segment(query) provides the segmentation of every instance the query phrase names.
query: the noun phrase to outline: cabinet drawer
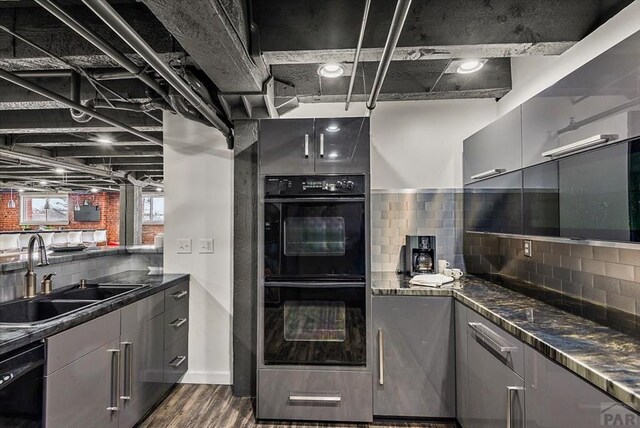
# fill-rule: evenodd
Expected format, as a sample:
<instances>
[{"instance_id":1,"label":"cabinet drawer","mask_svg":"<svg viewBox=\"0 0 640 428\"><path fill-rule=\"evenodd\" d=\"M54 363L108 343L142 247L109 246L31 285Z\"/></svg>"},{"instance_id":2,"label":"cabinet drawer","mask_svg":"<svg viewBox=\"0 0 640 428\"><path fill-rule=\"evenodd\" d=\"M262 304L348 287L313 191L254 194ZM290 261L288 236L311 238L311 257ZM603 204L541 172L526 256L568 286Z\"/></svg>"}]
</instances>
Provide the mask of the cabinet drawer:
<instances>
[{"instance_id":1,"label":"cabinet drawer","mask_svg":"<svg viewBox=\"0 0 640 428\"><path fill-rule=\"evenodd\" d=\"M521 377L524 378L524 344L518 339L494 324L474 311L469 310L467 313L467 331L469 335L508 367Z\"/></svg>"},{"instance_id":2,"label":"cabinet drawer","mask_svg":"<svg viewBox=\"0 0 640 428\"><path fill-rule=\"evenodd\" d=\"M284 370L260 369L258 376L258 392L257 415L261 419L358 421L363 422L372 421L372 376L370 372L326 371L302 370Z\"/></svg>"},{"instance_id":3,"label":"cabinet drawer","mask_svg":"<svg viewBox=\"0 0 640 428\"><path fill-rule=\"evenodd\" d=\"M125 307L121 311L121 331L123 332L136 330L140 325L153 318L161 314L164 310L164 293L158 293Z\"/></svg>"},{"instance_id":4,"label":"cabinet drawer","mask_svg":"<svg viewBox=\"0 0 640 428\"><path fill-rule=\"evenodd\" d=\"M53 336L47 339L47 352L46 375L50 374L98 348L120 336L120 310L110 313L60 333Z\"/></svg>"},{"instance_id":5,"label":"cabinet drawer","mask_svg":"<svg viewBox=\"0 0 640 428\"><path fill-rule=\"evenodd\" d=\"M164 383L169 384L173 384L177 382L188 369L188 335L186 335L164 350Z\"/></svg>"},{"instance_id":6,"label":"cabinet drawer","mask_svg":"<svg viewBox=\"0 0 640 428\"><path fill-rule=\"evenodd\" d=\"M184 301L165 312L164 348L167 348L179 339L186 335L187 335L189 326L188 314L189 314L189 301Z\"/></svg>"},{"instance_id":7,"label":"cabinet drawer","mask_svg":"<svg viewBox=\"0 0 640 428\"><path fill-rule=\"evenodd\" d=\"M164 291L165 301L165 311L167 311L174 306L185 301L189 301L189 282L184 282Z\"/></svg>"}]
</instances>

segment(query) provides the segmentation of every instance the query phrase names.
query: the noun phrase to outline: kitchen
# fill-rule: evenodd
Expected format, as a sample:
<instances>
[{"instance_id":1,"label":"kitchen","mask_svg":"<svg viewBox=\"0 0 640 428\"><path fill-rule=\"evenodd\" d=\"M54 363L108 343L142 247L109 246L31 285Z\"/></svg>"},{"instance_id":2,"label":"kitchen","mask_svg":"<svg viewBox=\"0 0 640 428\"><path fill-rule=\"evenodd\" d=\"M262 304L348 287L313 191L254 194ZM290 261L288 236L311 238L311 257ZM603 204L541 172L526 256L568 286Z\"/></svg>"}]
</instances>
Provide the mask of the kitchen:
<instances>
[{"instance_id":1,"label":"kitchen","mask_svg":"<svg viewBox=\"0 0 640 428\"><path fill-rule=\"evenodd\" d=\"M631 1L515 3L510 1L474 2L331 2L331 7L289 1L209 2L20 0L0 4L0 226L18 242L0 258L0 368L0 426L353 426L490 427L639 426L637 313L640 303L635 193L640 3ZM66 200L66 217L29 222L30 215L57 215ZM29 197L43 208L29 210Z\"/></svg>"}]
</instances>

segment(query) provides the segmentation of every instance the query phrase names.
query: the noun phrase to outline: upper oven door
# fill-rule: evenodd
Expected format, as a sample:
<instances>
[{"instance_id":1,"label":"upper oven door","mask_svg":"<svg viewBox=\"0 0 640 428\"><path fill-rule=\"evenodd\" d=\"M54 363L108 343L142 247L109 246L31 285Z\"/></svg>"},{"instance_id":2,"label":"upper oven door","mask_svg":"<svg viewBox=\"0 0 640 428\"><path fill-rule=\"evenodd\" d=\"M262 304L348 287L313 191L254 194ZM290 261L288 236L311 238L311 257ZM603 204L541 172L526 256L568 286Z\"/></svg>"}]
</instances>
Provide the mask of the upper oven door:
<instances>
[{"instance_id":1,"label":"upper oven door","mask_svg":"<svg viewBox=\"0 0 640 428\"><path fill-rule=\"evenodd\" d=\"M273 199L265 201L264 219L264 269L265 281L274 282L301 281L356 282L364 282L366 269L365 201L363 197L334 198L282 199Z\"/></svg>"}]
</instances>

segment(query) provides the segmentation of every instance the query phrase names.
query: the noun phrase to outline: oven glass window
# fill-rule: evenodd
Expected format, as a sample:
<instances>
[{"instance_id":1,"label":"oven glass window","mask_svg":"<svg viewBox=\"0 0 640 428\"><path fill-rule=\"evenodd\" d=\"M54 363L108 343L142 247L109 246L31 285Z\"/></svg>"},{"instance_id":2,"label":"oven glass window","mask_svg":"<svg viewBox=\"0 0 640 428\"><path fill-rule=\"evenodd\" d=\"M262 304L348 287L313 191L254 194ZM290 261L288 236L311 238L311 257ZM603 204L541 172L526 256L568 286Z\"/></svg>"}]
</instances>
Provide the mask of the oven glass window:
<instances>
[{"instance_id":1,"label":"oven glass window","mask_svg":"<svg viewBox=\"0 0 640 428\"><path fill-rule=\"evenodd\" d=\"M285 240L285 256L341 256L345 254L345 222L343 218L339 217L290 217L285 220L284 232Z\"/></svg>"},{"instance_id":2,"label":"oven glass window","mask_svg":"<svg viewBox=\"0 0 640 428\"><path fill-rule=\"evenodd\" d=\"M284 304L284 340L289 341L344 342L346 337L346 325L345 306L344 302L318 301L286 301Z\"/></svg>"}]
</instances>

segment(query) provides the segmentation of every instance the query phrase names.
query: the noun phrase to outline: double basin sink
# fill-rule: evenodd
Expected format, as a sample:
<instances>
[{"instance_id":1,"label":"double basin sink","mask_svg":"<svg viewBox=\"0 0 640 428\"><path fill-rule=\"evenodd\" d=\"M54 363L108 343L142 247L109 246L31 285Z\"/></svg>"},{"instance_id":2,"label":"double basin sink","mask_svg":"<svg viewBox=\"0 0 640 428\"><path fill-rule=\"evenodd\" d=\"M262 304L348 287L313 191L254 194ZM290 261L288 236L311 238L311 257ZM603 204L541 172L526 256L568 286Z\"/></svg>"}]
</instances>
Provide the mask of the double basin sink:
<instances>
[{"instance_id":1,"label":"double basin sink","mask_svg":"<svg viewBox=\"0 0 640 428\"><path fill-rule=\"evenodd\" d=\"M9 327L32 326L61 318L65 315L89 306L98 304L144 287L144 285L126 284L97 283L95 284L88 284L83 288L79 285L64 288L53 292L47 295L41 295L31 299L20 299L0 304L0 324Z\"/></svg>"}]
</instances>

